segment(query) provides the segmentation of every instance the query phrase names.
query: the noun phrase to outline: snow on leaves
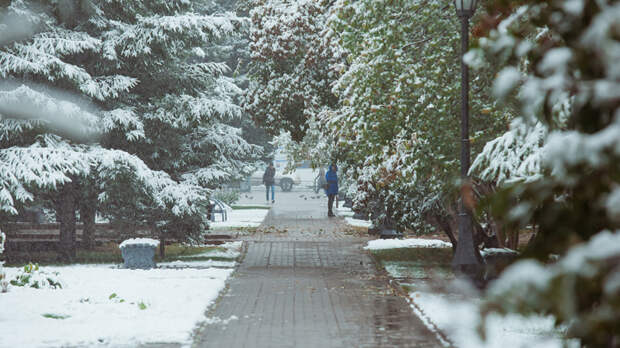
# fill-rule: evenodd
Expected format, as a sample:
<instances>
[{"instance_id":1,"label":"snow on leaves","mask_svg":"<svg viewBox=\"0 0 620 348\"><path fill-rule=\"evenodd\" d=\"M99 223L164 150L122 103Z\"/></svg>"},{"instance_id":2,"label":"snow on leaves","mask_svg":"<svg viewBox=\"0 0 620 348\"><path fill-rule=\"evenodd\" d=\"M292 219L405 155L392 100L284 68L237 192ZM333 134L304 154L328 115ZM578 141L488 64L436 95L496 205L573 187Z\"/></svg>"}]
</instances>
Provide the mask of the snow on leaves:
<instances>
[{"instance_id":1,"label":"snow on leaves","mask_svg":"<svg viewBox=\"0 0 620 348\"><path fill-rule=\"evenodd\" d=\"M486 143L483 150L476 158L471 167L470 172L478 174L480 178L500 185L518 181L533 181L538 179L543 175L541 165L543 154L543 147L548 131L546 126L538 122L532 126L519 119L512 122L511 130L499 137Z\"/></svg>"},{"instance_id":2,"label":"snow on leaves","mask_svg":"<svg viewBox=\"0 0 620 348\"><path fill-rule=\"evenodd\" d=\"M84 32L73 31L57 27L50 29L50 31L38 33L32 37L30 48L34 51L42 52L59 57L78 54L88 52L99 52L101 45L101 41L91 36Z\"/></svg>"},{"instance_id":3,"label":"snow on leaves","mask_svg":"<svg viewBox=\"0 0 620 348\"><path fill-rule=\"evenodd\" d=\"M162 100L162 104L155 113L146 115L149 119L157 119L176 128L184 129L194 127L203 123L208 124L213 123L218 120L229 120L235 118L241 117L241 110L239 106L235 105L230 101L222 98L209 96L204 94L199 94L198 96L182 95L167 95Z\"/></svg>"},{"instance_id":4,"label":"snow on leaves","mask_svg":"<svg viewBox=\"0 0 620 348\"><path fill-rule=\"evenodd\" d=\"M250 67L252 80L244 101L244 107L258 124L265 126L272 134L277 135L281 129L289 132L295 141L302 141L308 127L306 121L315 116L326 106L333 106L337 100L331 92L331 83L335 78L331 65L337 61L325 34L325 24L330 4L325 1L298 1L292 2L277 0L261 1L251 12L252 23L250 35L251 62Z\"/></svg>"},{"instance_id":5,"label":"snow on leaves","mask_svg":"<svg viewBox=\"0 0 620 348\"><path fill-rule=\"evenodd\" d=\"M579 337L592 330L598 330L602 334L611 328L606 326L605 319L613 317L612 313L617 313L620 309L617 298L620 293L620 283L616 272L605 276L611 267L617 266L620 253L620 231L603 231L587 243L578 246L569 251L559 262L550 266L546 266L539 262L530 260L520 261L508 268L499 280L492 284L489 290L487 299L483 306L483 311L497 311L504 313L519 311L526 314L535 313L554 313L559 321L568 323L568 332L570 337ZM583 298L590 295L589 291L595 291L599 294L597 306L592 307L577 305L583 303ZM589 327L594 321L599 325Z\"/></svg>"},{"instance_id":6,"label":"snow on leaves","mask_svg":"<svg viewBox=\"0 0 620 348\"><path fill-rule=\"evenodd\" d=\"M14 209L15 200L24 203L33 199L30 189L53 191L63 184L71 181L71 176L86 176L90 171L90 162L88 156L84 155L83 149L76 148L65 143L60 143L56 146L48 147L35 144L28 147L14 147L0 150L0 210L14 214L18 212Z\"/></svg>"},{"instance_id":7,"label":"snow on leaves","mask_svg":"<svg viewBox=\"0 0 620 348\"><path fill-rule=\"evenodd\" d=\"M123 57L136 57L153 54L153 46L160 46L170 50L189 47L173 47L180 43L178 38L183 37L194 42L201 42L205 44L232 34L238 26L242 25L243 20L239 19L231 14L217 15L213 16L188 13L169 16L163 16L159 15L147 17L138 16L135 24L129 24L116 21L109 21L110 25L113 29L106 34L105 52L111 52L117 49ZM110 53L108 57L112 58L116 55Z\"/></svg>"},{"instance_id":8,"label":"snow on leaves","mask_svg":"<svg viewBox=\"0 0 620 348\"><path fill-rule=\"evenodd\" d=\"M121 108L108 111L102 113L101 124L102 130L107 133L117 130L125 133L125 135L127 140L134 141L145 138L142 120L137 116L133 110L129 109L119 109Z\"/></svg>"},{"instance_id":9,"label":"snow on leaves","mask_svg":"<svg viewBox=\"0 0 620 348\"><path fill-rule=\"evenodd\" d=\"M200 207L198 203L205 200L207 196L207 191L199 186L190 183L173 181L168 174L162 171L153 171L138 157L119 150L111 150L100 148L94 148L88 153L98 176L99 187L102 192L99 196L99 202L104 203L109 199L106 190L107 186L118 184L114 182L120 177L125 178L127 174L132 178L130 182L124 183L138 188L152 200L152 204L164 211L170 211L173 215L180 216L194 215L200 213Z\"/></svg>"}]
</instances>

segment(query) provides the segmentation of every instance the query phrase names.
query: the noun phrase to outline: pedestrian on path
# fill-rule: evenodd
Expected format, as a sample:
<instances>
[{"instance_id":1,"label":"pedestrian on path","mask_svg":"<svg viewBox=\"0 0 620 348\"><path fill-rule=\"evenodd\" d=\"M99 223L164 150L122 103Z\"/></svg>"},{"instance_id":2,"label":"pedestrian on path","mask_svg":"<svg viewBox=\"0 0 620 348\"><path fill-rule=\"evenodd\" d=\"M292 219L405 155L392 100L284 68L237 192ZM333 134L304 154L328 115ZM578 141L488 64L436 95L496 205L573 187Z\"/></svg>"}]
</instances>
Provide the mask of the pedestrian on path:
<instances>
[{"instance_id":1,"label":"pedestrian on path","mask_svg":"<svg viewBox=\"0 0 620 348\"><path fill-rule=\"evenodd\" d=\"M334 217L333 208L334 199L338 194L338 186L337 167L335 164L331 164L330 167L325 176L327 183L326 193L328 197L328 217Z\"/></svg>"},{"instance_id":2,"label":"pedestrian on path","mask_svg":"<svg viewBox=\"0 0 620 348\"><path fill-rule=\"evenodd\" d=\"M263 183L265 184L266 188L266 201L269 202L269 192L271 188L271 202L275 204L275 168L271 162L268 167L266 169L263 176Z\"/></svg>"}]
</instances>

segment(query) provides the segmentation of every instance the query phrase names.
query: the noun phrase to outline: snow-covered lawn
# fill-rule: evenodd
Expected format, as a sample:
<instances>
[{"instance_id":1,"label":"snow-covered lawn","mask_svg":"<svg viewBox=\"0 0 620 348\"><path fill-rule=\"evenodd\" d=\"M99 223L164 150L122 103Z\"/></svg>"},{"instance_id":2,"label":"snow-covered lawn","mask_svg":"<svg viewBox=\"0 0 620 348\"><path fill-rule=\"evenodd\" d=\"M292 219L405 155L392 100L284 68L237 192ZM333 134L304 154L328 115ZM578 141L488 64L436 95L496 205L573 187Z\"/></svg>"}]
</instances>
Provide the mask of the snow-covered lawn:
<instances>
[{"instance_id":1,"label":"snow-covered lawn","mask_svg":"<svg viewBox=\"0 0 620 348\"><path fill-rule=\"evenodd\" d=\"M346 217L351 217L355 214L354 213L351 209L352 208L343 207L341 204L340 207L336 208L336 215Z\"/></svg>"},{"instance_id":2,"label":"snow-covered lawn","mask_svg":"<svg viewBox=\"0 0 620 348\"><path fill-rule=\"evenodd\" d=\"M354 219L351 217L345 217L345 221L348 225L356 227L363 227L368 228L372 226L372 222L367 220L364 220Z\"/></svg>"},{"instance_id":3,"label":"snow-covered lawn","mask_svg":"<svg viewBox=\"0 0 620 348\"><path fill-rule=\"evenodd\" d=\"M487 338L484 342L477 333L477 326L479 322L478 307L480 300L475 296L469 296L467 301L461 296L445 293L440 293L432 289L425 290L425 280L419 279L417 283L414 278L414 283L409 285L416 289L409 292L411 308L416 315L420 317L431 331L444 333L457 348L493 348L497 347L508 348L535 347L558 348L563 347L562 335L554 329L552 318L534 317L525 317L514 315L504 317L497 315L489 316L486 325ZM381 250L403 248L450 248L451 244L440 240L412 238L401 240L375 240L369 241L365 249L370 250ZM398 262L386 262L385 269L395 278L401 277L403 272ZM419 269L412 269L409 275L421 274ZM438 268L434 275L445 275L443 271ZM423 277L428 277L427 272L423 272ZM446 341L444 346L450 346Z\"/></svg>"},{"instance_id":4,"label":"snow-covered lawn","mask_svg":"<svg viewBox=\"0 0 620 348\"><path fill-rule=\"evenodd\" d=\"M339 208L335 208L336 212L336 215L339 216L345 217L345 221L348 225L356 227L360 227L369 228L372 226L372 222L368 220L363 220L355 219L352 217L354 213L350 208L342 207L342 204Z\"/></svg>"},{"instance_id":5,"label":"snow-covered lawn","mask_svg":"<svg viewBox=\"0 0 620 348\"><path fill-rule=\"evenodd\" d=\"M262 223L269 211L269 209L231 209L227 211L227 221L221 221L210 222L210 226L212 229L231 228L256 227ZM221 215L216 213L216 219L221 220Z\"/></svg>"},{"instance_id":6,"label":"snow-covered lawn","mask_svg":"<svg viewBox=\"0 0 620 348\"><path fill-rule=\"evenodd\" d=\"M494 348L498 347L507 348L535 347L544 348L561 348L563 343L561 334L554 329L552 317L526 317L515 315L506 316L492 315L488 317L486 325L486 341L482 340L477 332L477 326L479 322L478 311L478 301L474 300L466 301L451 299L446 295L427 292L414 291L409 294L412 302L412 309L433 331L437 327L459 348Z\"/></svg>"},{"instance_id":7,"label":"snow-covered lawn","mask_svg":"<svg viewBox=\"0 0 620 348\"><path fill-rule=\"evenodd\" d=\"M209 250L202 253L185 256L180 256L180 258L186 258L207 257L218 258L235 259L240 256L242 245L243 245L241 241L235 241L233 242L229 242L219 245L215 245L218 249L213 250ZM213 246L213 245L206 245L209 246Z\"/></svg>"},{"instance_id":8,"label":"snow-covered lawn","mask_svg":"<svg viewBox=\"0 0 620 348\"><path fill-rule=\"evenodd\" d=\"M444 241L439 240L435 239L429 239L411 238L409 239L381 239L373 240L369 241L367 245L364 249L369 250L395 249L398 248L450 248L451 244Z\"/></svg>"},{"instance_id":9,"label":"snow-covered lawn","mask_svg":"<svg viewBox=\"0 0 620 348\"><path fill-rule=\"evenodd\" d=\"M158 264L159 268L148 270L127 270L111 264L56 266L42 266L42 270L48 273L56 271L63 284L63 289L37 289L10 285L8 293L0 294L0 347L34 347L132 345L148 342L178 342L184 344L190 344L192 330L200 323L217 321L219 318L207 318L205 312L225 286L225 281L232 274L235 262L209 261L178 261ZM240 243L228 243L224 246L228 251L227 256L239 255ZM9 279L14 278L21 268L5 267Z\"/></svg>"}]
</instances>

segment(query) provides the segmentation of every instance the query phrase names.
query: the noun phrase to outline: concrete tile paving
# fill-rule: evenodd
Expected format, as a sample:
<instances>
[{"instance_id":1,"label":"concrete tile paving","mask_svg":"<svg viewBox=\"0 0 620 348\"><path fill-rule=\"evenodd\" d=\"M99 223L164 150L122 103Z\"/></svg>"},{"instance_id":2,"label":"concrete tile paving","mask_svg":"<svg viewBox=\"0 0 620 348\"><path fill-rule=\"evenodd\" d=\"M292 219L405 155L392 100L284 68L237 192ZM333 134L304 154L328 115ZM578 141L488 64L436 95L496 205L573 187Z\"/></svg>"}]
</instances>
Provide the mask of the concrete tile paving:
<instances>
[{"instance_id":1,"label":"concrete tile paving","mask_svg":"<svg viewBox=\"0 0 620 348\"><path fill-rule=\"evenodd\" d=\"M197 333L193 347L434 347L442 347L437 339L412 312L404 298L393 293L382 273L378 272L371 258L362 249L365 239L343 233L343 223L338 219L327 219L320 205L307 203L303 207L287 204L281 206L275 205L261 228L281 231L276 233L260 233L246 237L247 253L224 293L208 314L211 323L204 324Z\"/></svg>"}]
</instances>

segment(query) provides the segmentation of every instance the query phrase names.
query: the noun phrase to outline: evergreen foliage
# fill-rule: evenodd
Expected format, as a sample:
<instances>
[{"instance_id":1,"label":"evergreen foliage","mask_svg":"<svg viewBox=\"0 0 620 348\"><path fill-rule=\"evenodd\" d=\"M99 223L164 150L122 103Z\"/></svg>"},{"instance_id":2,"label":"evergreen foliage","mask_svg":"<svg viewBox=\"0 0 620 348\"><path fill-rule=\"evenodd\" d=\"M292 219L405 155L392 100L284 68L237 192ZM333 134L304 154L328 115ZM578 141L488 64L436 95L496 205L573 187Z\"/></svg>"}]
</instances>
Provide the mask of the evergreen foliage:
<instances>
[{"instance_id":1,"label":"evergreen foliage","mask_svg":"<svg viewBox=\"0 0 620 348\"><path fill-rule=\"evenodd\" d=\"M22 32L30 32L0 46L0 76L13 82L2 86L0 170L3 174L0 183L1 208L5 213L15 214L20 206L34 199L50 199L55 202L62 235L64 224L68 229L67 242L74 244L75 209L79 207L82 219L92 227L97 209L116 220L149 225L162 234L183 237L196 234L206 227L205 212L209 189L249 174L253 169L251 163L260 153L260 147L245 142L239 129L226 125L244 116L234 100L241 91L227 74L229 67L216 57L206 57L203 51L217 51L218 45L237 34L247 21L217 7L210 1L90 1L78 3L63 1L40 4L36 1L14 0L0 8L6 20L17 18L28 25ZM2 25L0 32L10 33L9 25Z\"/></svg>"},{"instance_id":2,"label":"evergreen foliage","mask_svg":"<svg viewBox=\"0 0 620 348\"><path fill-rule=\"evenodd\" d=\"M525 252L525 256L539 259L519 262L506 272L489 293L488 311L552 314L560 325L568 327L568 337L578 338L583 347L616 346L620 339L617 275L619 267L618 231L620 227L619 210L620 154L619 150L620 128L619 72L617 63L620 59L617 25L620 14L620 5L614 1L555 1L543 2L522 0L489 5L491 12L495 6L513 9L509 15L480 42L480 48L492 59L499 59L503 68L496 81L496 92L501 99L513 95L521 107L523 123L542 122L549 132L537 154L540 158L540 174L504 187L491 201L495 214L505 224L519 228L529 224L536 224L538 232ZM561 256L555 265L544 266L552 253ZM497 162L512 162L514 157L510 155L498 157Z\"/></svg>"}]
</instances>

